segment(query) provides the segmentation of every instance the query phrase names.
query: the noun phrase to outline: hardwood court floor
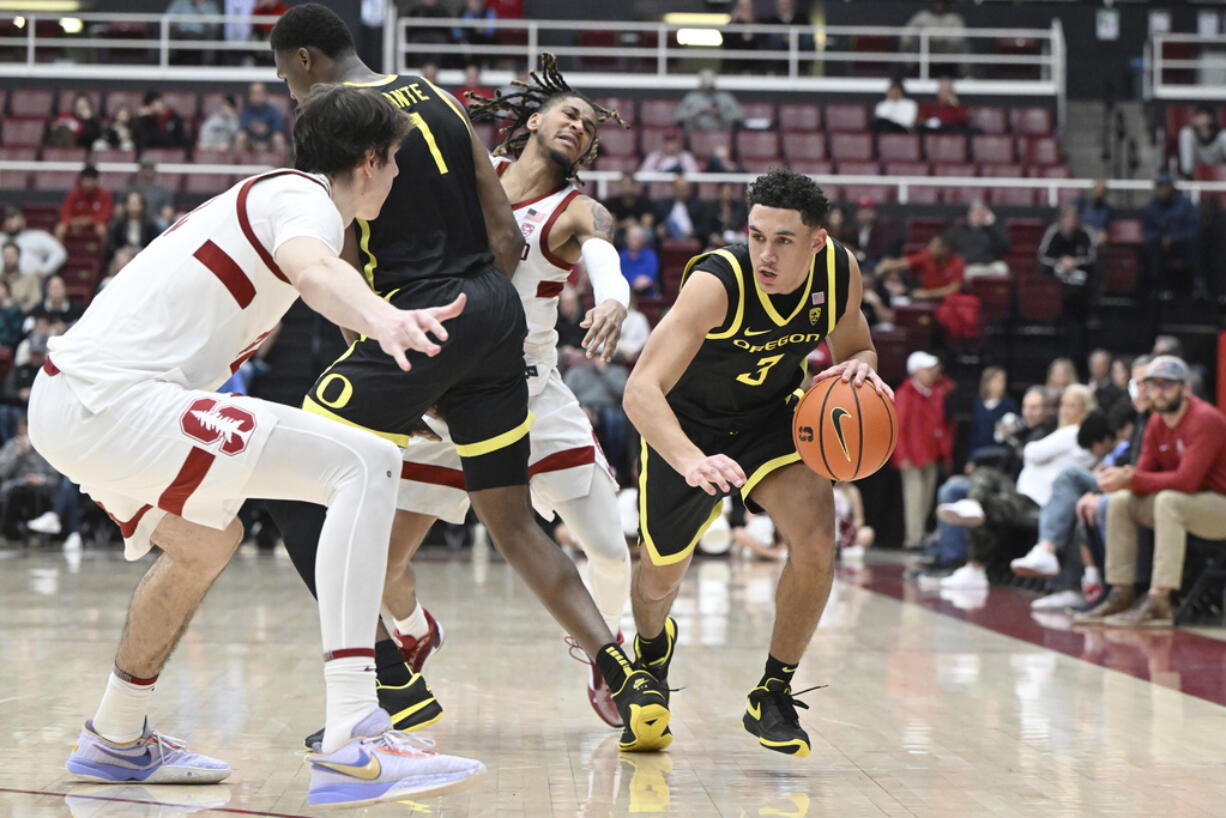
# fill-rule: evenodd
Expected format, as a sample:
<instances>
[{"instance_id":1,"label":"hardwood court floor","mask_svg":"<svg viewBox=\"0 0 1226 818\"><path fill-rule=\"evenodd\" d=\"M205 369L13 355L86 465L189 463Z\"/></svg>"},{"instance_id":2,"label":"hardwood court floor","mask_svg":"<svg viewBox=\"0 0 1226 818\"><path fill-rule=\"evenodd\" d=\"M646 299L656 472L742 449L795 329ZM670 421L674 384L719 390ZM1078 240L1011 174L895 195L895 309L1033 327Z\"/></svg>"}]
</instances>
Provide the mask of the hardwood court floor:
<instances>
[{"instance_id":1,"label":"hardwood court floor","mask_svg":"<svg viewBox=\"0 0 1226 818\"><path fill-rule=\"evenodd\" d=\"M903 585L896 563L842 575L795 685L830 684L808 695L800 717L814 740L812 756L797 760L763 750L739 725L745 695L760 673L771 620L776 566L709 561L695 565L676 607L682 641L674 664L673 747L663 754L618 756L615 735L591 713L584 695L584 667L567 657L557 627L504 563L477 558L421 562L418 577L426 602L447 628L447 647L426 669L447 716L429 733L443 750L479 757L491 770L480 785L451 797L379 805L360 812L372 816L638 816L987 816L1225 815L1226 687L1180 692L1201 669L1226 667L1226 643L1185 633L1173 637L1087 636L1059 628L1009 636L999 631L1026 618L1024 595L994 589L985 607L969 613ZM92 714L111 661L129 593L144 567L92 552L74 566L61 555L6 553L0 569L0 816L180 816L188 814L316 815L305 803L308 775L299 743L322 722L322 693L316 613L287 560L242 552L213 589L158 685L151 716L155 726L229 762L236 771L226 784L208 787L102 787L72 782L62 766L83 719ZM1184 639L1198 640L1193 671L1180 671Z\"/></svg>"}]
</instances>

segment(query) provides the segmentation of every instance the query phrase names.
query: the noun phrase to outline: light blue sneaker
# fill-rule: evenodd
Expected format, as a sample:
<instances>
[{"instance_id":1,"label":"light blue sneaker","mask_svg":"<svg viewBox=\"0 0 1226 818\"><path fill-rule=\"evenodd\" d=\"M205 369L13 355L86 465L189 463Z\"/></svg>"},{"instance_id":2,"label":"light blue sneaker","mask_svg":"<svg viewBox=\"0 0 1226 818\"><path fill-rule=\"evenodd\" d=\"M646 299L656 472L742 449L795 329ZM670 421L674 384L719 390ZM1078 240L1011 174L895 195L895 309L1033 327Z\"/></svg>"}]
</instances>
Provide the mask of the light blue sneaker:
<instances>
[{"instance_id":1,"label":"light blue sneaker","mask_svg":"<svg viewBox=\"0 0 1226 818\"><path fill-rule=\"evenodd\" d=\"M434 753L432 741L391 729L390 717L383 709L375 709L352 729L350 741L330 754L308 754L311 776L308 804L317 805L355 805L387 800L429 797L455 791L475 782L487 769L480 761Z\"/></svg>"},{"instance_id":2,"label":"light blue sneaker","mask_svg":"<svg viewBox=\"0 0 1226 818\"><path fill-rule=\"evenodd\" d=\"M177 784L193 783L212 784L224 779L232 772L228 765L216 759L188 751L182 740L162 735L151 729L146 718L142 735L131 742L115 743L97 734L91 721L87 721L67 762L67 769L78 778L105 783L137 781L146 783Z\"/></svg>"}]
</instances>

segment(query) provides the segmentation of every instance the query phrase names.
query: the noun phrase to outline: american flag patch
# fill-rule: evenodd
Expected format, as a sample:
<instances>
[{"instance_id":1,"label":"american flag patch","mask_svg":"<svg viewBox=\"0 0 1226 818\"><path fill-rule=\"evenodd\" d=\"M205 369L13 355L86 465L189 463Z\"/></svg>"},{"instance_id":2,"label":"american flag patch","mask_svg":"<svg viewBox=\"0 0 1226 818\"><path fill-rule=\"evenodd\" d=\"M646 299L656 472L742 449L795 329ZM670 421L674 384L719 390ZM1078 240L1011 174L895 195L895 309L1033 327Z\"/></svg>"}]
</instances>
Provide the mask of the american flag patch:
<instances>
[{"instance_id":1,"label":"american flag patch","mask_svg":"<svg viewBox=\"0 0 1226 818\"><path fill-rule=\"evenodd\" d=\"M812 293L812 302L811 302L813 306L821 305L825 303L825 292Z\"/></svg>"},{"instance_id":2,"label":"american flag patch","mask_svg":"<svg viewBox=\"0 0 1226 818\"><path fill-rule=\"evenodd\" d=\"M545 217L545 214L532 208L529 208L525 216L525 221L536 222L542 221Z\"/></svg>"}]
</instances>

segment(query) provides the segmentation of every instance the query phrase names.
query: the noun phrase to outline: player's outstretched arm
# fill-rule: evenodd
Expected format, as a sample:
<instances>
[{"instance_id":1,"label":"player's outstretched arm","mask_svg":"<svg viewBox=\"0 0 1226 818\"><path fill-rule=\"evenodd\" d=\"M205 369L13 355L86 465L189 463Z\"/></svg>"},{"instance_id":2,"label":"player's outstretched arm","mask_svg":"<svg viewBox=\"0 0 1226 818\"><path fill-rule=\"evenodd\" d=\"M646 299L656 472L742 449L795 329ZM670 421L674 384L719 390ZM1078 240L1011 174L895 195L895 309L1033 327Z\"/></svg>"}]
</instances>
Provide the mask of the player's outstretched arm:
<instances>
[{"instance_id":1,"label":"player's outstretched arm","mask_svg":"<svg viewBox=\"0 0 1226 818\"><path fill-rule=\"evenodd\" d=\"M844 312L827 340L835 364L815 376L815 382L825 378L839 376L860 386L867 380L878 392L893 398L893 390L876 374L877 356L867 321L861 309L862 285L858 261L849 253L849 283L847 303Z\"/></svg>"},{"instance_id":2,"label":"player's outstretched arm","mask_svg":"<svg viewBox=\"0 0 1226 818\"><path fill-rule=\"evenodd\" d=\"M592 286L596 305L579 324L588 330L582 342L588 358L592 358L603 347L601 355L607 363L614 357L629 303L630 291L629 284L621 272L619 255L612 242L614 227L612 216L602 204L586 196L576 198L568 207L564 217L571 232L570 239L578 246Z\"/></svg>"},{"instance_id":3,"label":"player's outstretched arm","mask_svg":"<svg viewBox=\"0 0 1226 818\"><path fill-rule=\"evenodd\" d=\"M629 418L649 445L693 486L701 487L709 494L729 491L731 487L743 485L746 479L744 472L736 462L724 455L707 456L688 438L665 398L693 359L709 331L723 322L727 311L727 294L719 280L710 274L697 269L691 274L673 307L652 333L627 383L624 394L624 408Z\"/></svg>"},{"instance_id":4,"label":"player's outstretched arm","mask_svg":"<svg viewBox=\"0 0 1226 818\"><path fill-rule=\"evenodd\" d=\"M433 334L438 341L445 341L448 335L441 322L459 315L466 299L463 294L446 306L417 310L401 310L392 306L373 292L355 269L339 259L325 243L315 238L299 237L284 242L276 251L276 261L308 306L339 326L349 328L378 341L382 349L395 359L403 371L411 368L404 351L414 349L433 356L441 349L426 333Z\"/></svg>"}]
</instances>

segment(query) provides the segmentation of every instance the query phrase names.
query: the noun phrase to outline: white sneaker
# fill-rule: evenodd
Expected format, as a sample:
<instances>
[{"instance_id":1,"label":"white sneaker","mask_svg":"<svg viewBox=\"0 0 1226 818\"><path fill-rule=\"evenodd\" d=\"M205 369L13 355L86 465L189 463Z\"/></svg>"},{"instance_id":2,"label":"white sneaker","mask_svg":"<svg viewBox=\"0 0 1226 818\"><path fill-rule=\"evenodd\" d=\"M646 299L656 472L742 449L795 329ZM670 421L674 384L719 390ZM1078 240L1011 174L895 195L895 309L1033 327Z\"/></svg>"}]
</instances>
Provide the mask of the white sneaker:
<instances>
[{"instance_id":1,"label":"white sneaker","mask_svg":"<svg viewBox=\"0 0 1226 818\"><path fill-rule=\"evenodd\" d=\"M76 532L71 532L65 539L62 547L65 552L78 552L82 550L83 546L83 542L81 536Z\"/></svg>"},{"instance_id":2,"label":"white sneaker","mask_svg":"<svg viewBox=\"0 0 1226 818\"><path fill-rule=\"evenodd\" d=\"M1056 555L1039 545L1035 545L1025 556L1011 561L1010 566L1013 573L1023 576L1030 576L1048 578L1056 576L1060 573L1059 561Z\"/></svg>"},{"instance_id":3,"label":"white sneaker","mask_svg":"<svg viewBox=\"0 0 1226 818\"><path fill-rule=\"evenodd\" d=\"M31 531L42 534L55 535L60 533L62 529L61 523L57 514L53 511L47 511L41 515L27 522L27 528Z\"/></svg>"},{"instance_id":4,"label":"white sneaker","mask_svg":"<svg viewBox=\"0 0 1226 818\"><path fill-rule=\"evenodd\" d=\"M941 589L940 594L941 600L951 603L954 607L964 610L972 611L982 609L986 604L990 592L986 589Z\"/></svg>"},{"instance_id":5,"label":"white sneaker","mask_svg":"<svg viewBox=\"0 0 1226 818\"><path fill-rule=\"evenodd\" d=\"M843 561L846 563L863 564L866 549L862 546L854 545L842 549L841 554Z\"/></svg>"},{"instance_id":6,"label":"white sneaker","mask_svg":"<svg viewBox=\"0 0 1226 818\"><path fill-rule=\"evenodd\" d=\"M1059 611L1074 607L1079 607L1085 603L1085 596L1079 591L1069 589L1057 592L1035 599L1031 604L1031 609L1038 611Z\"/></svg>"},{"instance_id":7,"label":"white sneaker","mask_svg":"<svg viewBox=\"0 0 1226 818\"><path fill-rule=\"evenodd\" d=\"M985 570L967 564L940 580L939 587L943 590L988 590L989 584Z\"/></svg>"},{"instance_id":8,"label":"white sneaker","mask_svg":"<svg viewBox=\"0 0 1226 818\"><path fill-rule=\"evenodd\" d=\"M941 504L937 507L937 517L944 523L967 527L974 527L984 524L984 511L979 502L968 498L951 503Z\"/></svg>"}]
</instances>

